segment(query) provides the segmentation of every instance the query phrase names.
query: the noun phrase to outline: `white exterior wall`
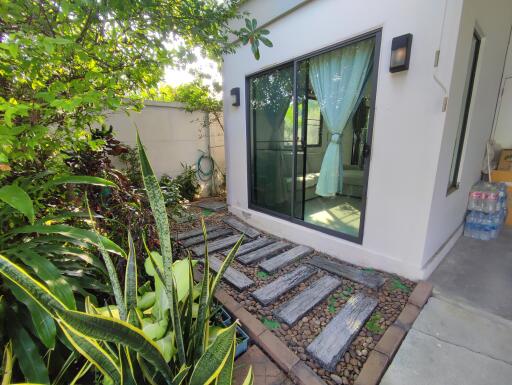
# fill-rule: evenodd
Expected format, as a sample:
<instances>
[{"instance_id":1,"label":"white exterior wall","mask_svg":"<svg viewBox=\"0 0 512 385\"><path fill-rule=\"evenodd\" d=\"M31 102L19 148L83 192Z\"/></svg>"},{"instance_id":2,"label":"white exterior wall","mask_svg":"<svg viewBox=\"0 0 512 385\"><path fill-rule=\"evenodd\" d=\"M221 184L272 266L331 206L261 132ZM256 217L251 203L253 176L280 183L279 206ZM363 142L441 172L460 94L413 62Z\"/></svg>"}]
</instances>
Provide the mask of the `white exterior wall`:
<instances>
[{"instance_id":1,"label":"white exterior wall","mask_svg":"<svg viewBox=\"0 0 512 385\"><path fill-rule=\"evenodd\" d=\"M424 254L422 263L424 271L429 274L443 258L450 244L460 233L467 205L467 199L470 188L480 177L485 151L485 144L491 134L512 21L512 2L508 0L465 0L459 30L457 48L455 52L455 63L449 86L449 97L444 129L436 147L440 148L438 167ZM465 69L470 59L470 49L472 36L475 28L482 38L479 59L475 80L475 85L466 134L466 141L460 171L460 188L447 196L447 190L454 143L463 102L462 96L467 73ZM446 241L453 234L452 240Z\"/></svg>"},{"instance_id":2,"label":"white exterior wall","mask_svg":"<svg viewBox=\"0 0 512 385\"><path fill-rule=\"evenodd\" d=\"M283 9L266 0L246 2L245 8L257 17L263 17L259 24L267 24L274 48L262 47L260 62L253 58L249 47L241 47L236 54L225 57L224 67L226 154L228 182L228 201L231 211L247 220L251 224L282 237L308 245L346 261L398 273L413 279L425 279L455 240L465 211L468 189L478 177L486 140L489 136L503 64L512 13L510 0L359 0L328 0L294 1L295 6L303 5L281 19L274 16ZM250 74L381 27L382 33L372 148L363 243L359 245L248 209L246 134L245 77ZM477 81L479 85L474 102L477 106L467 134L468 142L462 172L461 189L446 197L455 132L462 102L462 91L466 73L471 34L476 18L483 37ZM392 38L406 33L413 33L412 53L409 71L394 74L389 73L390 46ZM229 90L240 86L242 98L240 107L232 107ZM438 66L434 67L435 54L438 49L441 53ZM443 113L443 102L447 96L448 109Z\"/></svg>"},{"instance_id":3,"label":"white exterior wall","mask_svg":"<svg viewBox=\"0 0 512 385\"><path fill-rule=\"evenodd\" d=\"M512 33L509 41L509 45L506 62L501 86L502 90L498 104L494 128L493 138L500 148L512 148L512 128L510 125L512 121L512 48L510 45L510 40L512 40Z\"/></svg>"},{"instance_id":4,"label":"white exterior wall","mask_svg":"<svg viewBox=\"0 0 512 385\"><path fill-rule=\"evenodd\" d=\"M180 103L168 103L147 101L142 111L138 112L133 111L128 114L120 111L109 114L106 121L107 125L112 125L114 129L114 136L123 143L132 147L136 147L136 129L138 129L143 143L147 151L148 157L156 174L160 176L166 174L172 177L176 176L183 172L182 163L194 166L202 153L207 153L208 145L207 131L204 125L206 114L202 112L187 112ZM224 148L224 134L221 126L216 122L212 121L210 125L210 142L211 154L221 172L225 173Z\"/></svg>"},{"instance_id":5,"label":"white exterior wall","mask_svg":"<svg viewBox=\"0 0 512 385\"><path fill-rule=\"evenodd\" d=\"M226 56L224 64L226 151L228 182L228 202L233 212L244 217L251 224L293 241L307 244L319 250L353 263L392 271L413 278L423 278L421 266L429 216L429 206L432 196L432 187L436 172L441 122L444 115L441 110L444 93L433 77L433 60L441 40L441 27L443 19L444 1L402 0L366 0L362 1L338 0L317 0L308 2L287 16L268 25L274 48L262 48L260 62L253 59L249 47L242 47L235 55ZM249 74L382 27L382 34L371 161L363 244L359 245L248 209L246 135L245 77ZM389 72L391 38L406 33L413 33L412 53L409 71L393 74ZM242 102L240 107L231 107L229 90L234 87L241 87ZM247 8L256 15L266 2L247 2ZM446 63L450 67L443 72L451 73L451 65ZM460 3L454 0L455 8Z\"/></svg>"}]
</instances>

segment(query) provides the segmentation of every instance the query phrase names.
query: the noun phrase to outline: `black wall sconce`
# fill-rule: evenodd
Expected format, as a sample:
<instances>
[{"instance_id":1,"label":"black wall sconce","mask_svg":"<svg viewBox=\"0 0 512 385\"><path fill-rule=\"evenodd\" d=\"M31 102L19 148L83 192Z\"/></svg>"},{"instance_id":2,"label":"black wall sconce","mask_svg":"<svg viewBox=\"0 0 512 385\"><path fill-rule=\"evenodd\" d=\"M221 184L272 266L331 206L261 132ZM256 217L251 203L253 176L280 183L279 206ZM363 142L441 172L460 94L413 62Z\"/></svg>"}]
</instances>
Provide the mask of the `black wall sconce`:
<instances>
[{"instance_id":1,"label":"black wall sconce","mask_svg":"<svg viewBox=\"0 0 512 385\"><path fill-rule=\"evenodd\" d=\"M411 48L412 40L413 35L409 33L404 35L393 38L391 50L390 71L392 73L403 71L409 69L409 64L411 52Z\"/></svg>"},{"instance_id":2,"label":"black wall sconce","mask_svg":"<svg viewBox=\"0 0 512 385\"><path fill-rule=\"evenodd\" d=\"M240 106L240 88L238 87L231 89L230 93L232 97L232 106Z\"/></svg>"}]
</instances>

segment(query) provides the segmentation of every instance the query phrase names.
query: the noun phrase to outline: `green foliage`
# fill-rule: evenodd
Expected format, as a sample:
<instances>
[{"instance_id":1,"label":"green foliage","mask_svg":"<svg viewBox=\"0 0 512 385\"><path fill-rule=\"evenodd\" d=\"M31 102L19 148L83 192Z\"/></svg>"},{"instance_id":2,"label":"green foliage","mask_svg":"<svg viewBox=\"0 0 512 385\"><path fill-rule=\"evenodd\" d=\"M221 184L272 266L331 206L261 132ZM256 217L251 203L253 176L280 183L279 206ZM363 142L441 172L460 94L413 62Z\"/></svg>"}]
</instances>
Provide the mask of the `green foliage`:
<instances>
[{"instance_id":1,"label":"green foliage","mask_svg":"<svg viewBox=\"0 0 512 385\"><path fill-rule=\"evenodd\" d=\"M96 242L103 256L114 291L122 291L121 295L114 295L116 304L100 308L96 307L87 298L84 311L77 311L70 308L43 283L36 280L22 267L9 258L0 254L0 274L15 286L54 320L69 342L88 362L77 376L82 376L92 365L103 375L104 383L125 384L175 384L180 379L179 383L188 384L231 383L235 346L236 323L213 334L211 319L214 294L222 276L233 259L243 239L241 238L227 256L216 276L209 274L208 254L204 261L205 273L200 283L194 283L192 271L193 263L190 259L173 261L168 222L162 195L155 176L139 141L139 153L143 178L158 229L162 253L148 251L144 270L154 281L139 288L137 282L137 270L133 244L129 241L129 251L120 253L127 258L124 289L120 288L117 272L109 267L109 250L115 250L104 237L96 233ZM28 381L49 383L43 360L39 368L36 360L31 367L23 367L28 361L19 362ZM36 350L26 345L24 329L18 328L11 340L26 348L24 352L14 350L16 358L38 359L28 356ZM92 237L87 233L81 241L90 242ZM143 301L144 296L150 297L152 292L155 300ZM206 240L206 230L203 222L204 235ZM5 355L12 354L8 348ZM252 383L250 374L247 383Z\"/></svg>"},{"instance_id":2,"label":"green foliage","mask_svg":"<svg viewBox=\"0 0 512 385\"><path fill-rule=\"evenodd\" d=\"M222 101L219 99L214 97L208 86L204 85L201 80L195 80L195 81L174 87L170 85L161 85L158 89L149 91L148 93L143 96L147 99L158 101L183 103L185 105L185 109L190 112L195 111L202 111L212 113L217 113L222 111Z\"/></svg>"},{"instance_id":3,"label":"green foliage","mask_svg":"<svg viewBox=\"0 0 512 385\"><path fill-rule=\"evenodd\" d=\"M270 330L274 330L280 328L280 323L274 320L272 320L266 317L262 317L261 320L261 321L265 327L266 327Z\"/></svg>"},{"instance_id":4,"label":"green foliage","mask_svg":"<svg viewBox=\"0 0 512 385\"><path fill-rule=\"evenodd\" d=\"M390 284L390 289L393 291L400 291L407 294L411 292L411 289L403 283L400 279L396 278L392 278Z\"/></svg>"},{"instance_id":5,"label":"green foliage","mask_svg":"<svg viewBox=\"0 0 512 385\"><path fill-rule=\"evenodd\" d=\"M366 329L373 333L378 334L380 334L384 333L385 329L381 325L381 321L383 320L383 316L380 313L376 312L370 318L365 325Z\"/></svg>"},{"instance_id":6,"label":"green foliage","mask_svg":"<svg viewBox=\"0 0 512 385\"><path fill-rule=\"evenodd\" d=\"M42 298L44 304L51 303L53 297L70 309L75 309L77 305L75 298L75 292L80 299L98 290L106 293L111 290L101 282L106 278L104 266L94 254L92 247L98 244L98 239L102 239L109 250L116 253L125 253L119 247L103 237L84 229L62 223L71 219L79 224L78 213L59 210L50 210L44 203L52 199L55 203L61 185L72 185L84 183L106 186L113 186L111 182L99 178L62 176L56 178L49 173L28 177L18 177L10 184L4 185L0 190L0 252L46 285L52 291L52 297ZM58 362L69 355L69 349L60 341L56 322L36 300L9 280L5 280L0 287L1 308L0 315L0 345L10 345L10 354L17 358L11 363L14 369L23 373L27 380L37 383L47 383L48 379L61 371ZM52 360L42 360L51 351Z\"/></svg>"},{"instance_id":7,"label":"green foliage","mask_svg":"<svg viewBox=\"0 0 512 385\"><path fill-rule=\"evenodd\" d=\"M245 35L242 38L242 42L245 44L251 43L251 49L255 58L258 60L260 58L259 43L263 43L266 47L272 47L273 45L271 41L265 36L269 34L269 31L265 29L259 29L257 26L257 19L245 19L245 27L240 30Z\"/></svg>"},{"instance_id":8,"label":"green foliage","mask_svg":"<svg viewBox=\"0 0 512 385\"><path fill-rule=\"evenodd\" d=\"M197 177L197 173L195 169L191 166L185 164L181 164L184 170L181 174L174 178L174 182L179 186L180 195L185 199L189 200L193 200L199 191L200 186Z\"/></svg>"},{"instance_id":9,"label":"green foliage","mask_svg":"<svg viewBox=\"0 0 512 385\"><path fill-rule=\"evenodd\" d=\"M270 275L266 272L261 270L258 270L256 274L257 277L261 279L265 279L264 280L268 278L269 276Z\"/></svg>"},{"instance_id":10,"label":"green foliage","mask_svg":"<svg viewBox=\"0 0 512 385\"><path fill-rule=\"evenodd\" d=\"M163 175L160 179L160 184L165 203L167 208L172 210L174 208L179 205L183 198L180 191L182 188L176 179L171 177L167 175Z\"/></svg>"},{"instance_id":11,"label":"green foliage","mask_svg":"<svg viewBox=\"0 0 512 385\"><path fill-rule=\"evenodd\" d=\"M93 138L89 128L104 121L105 111L128 107L137 109L142 107L140 94L156 88L161 79L166 65L181 66L195 60L192 50L199 46L204 55L218 60L222 54L233 52L239 43L251 44L257 58L259 40L268 45L265 36L269 31L257 29L255 20L250 22L251 29L233 30L229 27L229 20L242 17L237 10L241 1L194 0L190 1L163 0L154 2L117 0L104 2L18 0L0 2L0 166L0 178L9 175L9 170L22 170L28 163L39 171L50 168L56 170L62 168L69 153L85 148L99 149L103 140ZM233 35L240 40L230 42Z\"/></svg>"}]
</instances>

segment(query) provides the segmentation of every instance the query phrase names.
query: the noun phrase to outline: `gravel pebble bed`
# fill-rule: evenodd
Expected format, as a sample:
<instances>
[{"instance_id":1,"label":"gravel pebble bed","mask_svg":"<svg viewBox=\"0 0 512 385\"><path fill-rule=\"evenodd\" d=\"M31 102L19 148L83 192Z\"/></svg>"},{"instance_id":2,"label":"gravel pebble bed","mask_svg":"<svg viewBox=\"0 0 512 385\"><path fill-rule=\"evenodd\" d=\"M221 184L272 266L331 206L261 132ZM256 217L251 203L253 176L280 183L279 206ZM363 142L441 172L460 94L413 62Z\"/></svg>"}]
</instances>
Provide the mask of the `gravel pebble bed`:
<instances>
[{"instance_id":1,"label":"gravel pebble bed","mask_svg":"<svg viewBox=\"0 0 512 385\"><path fill-rule=\"evenodd\" d=\"M313 282L322 276L329 273L319 269L318 272L295 288L289 291L274 303L264 307L251 297L251 293L282 275L305 263L314 255L321 255L330 259L335 260L327 255L316 252L311 255L285 267L271 275L260 271L257 266L246 266L234 261L232 267L244 273L256 283L242 293L223 281L221 286L247 310L253 314L259 319L296 354L305 362L329 385L349 385L353 384L371 351L376 345L385 331L396 319L406 304L408 297L414 288L415 283L401 277L383 272L377 272L387 279L385 283L379 290L371 289L355 282L342 278L342 285L325 300L315 307L292 327L279 323L273 316L273 311L306 288ZM335 371L331 372L320 367L306 352L306 348L343 306L349 297L361 291L378 299L379 303L367 322L337 365ZM204 220L209 224L223 223L220 220L228 214L224 211L214 213ZM180 231L185 231L200 226L200 218L180 225ZM200 215L202 209L193 208ZM222 255L216 255L222 260Z\"/></svg>"}]
</instances>

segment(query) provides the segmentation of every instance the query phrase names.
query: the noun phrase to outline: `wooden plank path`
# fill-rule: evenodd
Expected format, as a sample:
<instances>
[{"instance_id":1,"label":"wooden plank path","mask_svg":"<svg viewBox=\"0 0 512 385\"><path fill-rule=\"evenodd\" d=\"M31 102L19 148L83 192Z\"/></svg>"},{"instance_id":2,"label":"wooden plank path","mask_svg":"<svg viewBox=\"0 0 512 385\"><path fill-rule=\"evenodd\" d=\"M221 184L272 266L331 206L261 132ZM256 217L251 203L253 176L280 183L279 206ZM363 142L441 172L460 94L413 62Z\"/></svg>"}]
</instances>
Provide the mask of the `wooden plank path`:
<instances>
[{"instance_id":1,"label":"wooden plank path","mask_svg":"<svg viewBox=\"0 0 512 385\"><path fill-rule=\"evenodd\" d=\"M199 201L201 202L196 202L192 203L192 205L205 209L215 211L219 211L226 208L226 206L227 206L225 202L213 201Z\"/></svg>"},{"instance_id":2,"label":"wooden plank path","mask_svg":"<svg viewBox=\"0 0 512 385\"><path fill-rule=\"evenodd\" d=\"M241 256L265 246L275 241L266 237L262 237L257 239L241 245L236 254L237 256ZM225 251L221 254L226 255L230 252L229 251Z\"/></svg>"},{"instance_id":3,"label":"wooden plank path","mask_svg":"<svg viewBox=\"0 0 512 385\"><path fill-rule=\"evenodd\" d=\"M198 228L183 233L179 233L176 237L175 239L179 241L180 240L182 240L193 237L204 234L203 233L203 229L202 228ZM208 232L213 231L221 228L217 225L208 225L210 226L206 226L207 233Z\"/></svg>"},{"instance_id":4,"label":"wooden plank path","mask_svg":"<svg viewBox=\"0 0 512 385\"><path fill-rule=\"evenodd\" d=\"M240 234L236 234L225 238L221 238L217 240L212 242L208 242L208 252L213 253L217 251L222 250L234 245L240 238L241 236ZM205 248L203 244L191 248L191 250L197 257L204 256Z\"/></svg>"},{"instance_id":5,"label":"wooden plank path","mask_svg":"<svg viewBox=\"0 0 512 385\"><path fill-rule=\"evenodd\" d=\"M225 235L232 234L232 230L228 229L220 228L207 232L207 239L208 241L217 239L218 238ZM201 234L196 236L185 239L179 242L185 247L188 247L199 244L204 242L204 236L205 235Z\"/></svg>"},{"instance_id":6,"label":"wooden plank path","mask_svg":"<svg viewBox=\"0 0 512 385\"><path fill-rule=\"evenodd\" d=\"M282 276L270 283L256 290L252 294L253 297L264 306L266 306L276 301L281 296L301 283L313 275L318 270L312 266L307 265L303 265L290 272Z\"/></svg>"},{"instance_id":7,"label":"wooden plank path","mask_svg":"<svg viewBox=\"0 0 512 385\"><path fill-rule=\"evenodd\" d=\"M330 293L340 286L342 282L338 279L328 275L326 275L316 281L309 287L287 302L274 312L275 317L280 321L286 323L289 327L294 324L319 303L325 299Z\"/></svg>"},{"instance_id":8,"label":"wooden plank path","mask_svg":"<svg viewBox=\"0 0 512 385\"><path fill-rule=\"evenodd\" d=\"M238 261L243 264L250 264L259 262L264 259L271 256L276 253L280 252L290 246L290 244L286 242L282 241L278 241L268 245L264 247L253 251L237 258Z\"/></svg>"},{"instance_id":9,"label":"wooden plank path","mask_svg":"<svg viewBox=\"0 0 512 385\"><path fill-rule=\"evenodd\" d=\"M223 279L228 282L240 291L246 289L255 283L251 279L241 272L231 267L228 267L223 275ZM212 271L218 272L221 267L223 262L214 256L208 256L209 266ZM201 260L201 263L204 263L204 260Z\"/></svg>"},{"instance_id":10,"label":"wooden plank path","mask_svg":"<svg viewBox=\"0 0 512 385\"><path fill-rule=\"evenodd\" d=\"M328 324L324 329L312 342L307 348L307 352L324 368L328 370L334 371L337 364L361 329L370 315L378 304L377 299L366 296L362 293L358 293L350 298L341 310Z\"/></svg>"},{"instance_id":11,"label":"wooden plank path","mask_svg":"<svg viewBox=\"0 0 512 385\"><path fill-rule=\"evenodd\" d=\"M251 238L255 238L259 236L260 232L233 217L230 217L222 219L223 222L244 234L248 237Z\"/></svg>"},{"instance_id":12,"label":"wooden plank path","mask_svg":"<svg viewBox=\"0 0 512 385\"><path fill-rule=\"evenodd\" d=\"M260 264L259 267L268 273L272 273L293 262L299 259L312 253L313 249L307 246L299 245L279 255L272 258L268 259Z\"/></svg>"},{"instance_id":13,"label":"wooden plank path","mask_svg":"<svg viewBox=\"0 0 512 385\"><path fill-rule=\"evenodd\" d=\"M334 274L361 284L373 289L379 289L384 284L385 280L381 275L375 272L365 271L354 267L329 260L327 258L319 256L315 256L307 263L309 263L317 267Z\"/></svg>"}]
</instances>

